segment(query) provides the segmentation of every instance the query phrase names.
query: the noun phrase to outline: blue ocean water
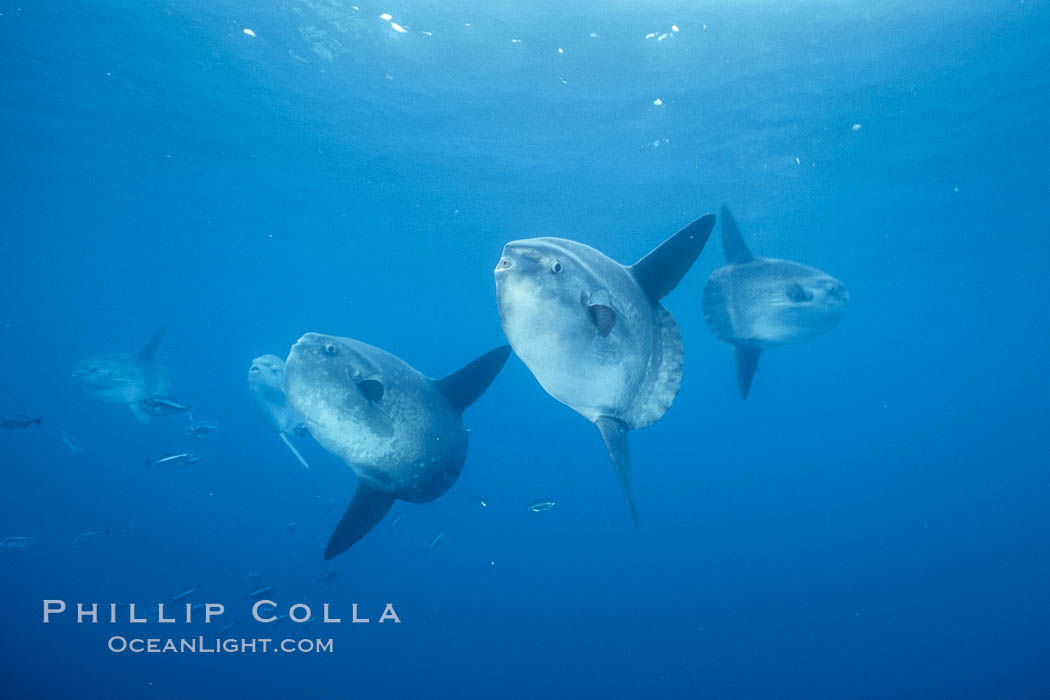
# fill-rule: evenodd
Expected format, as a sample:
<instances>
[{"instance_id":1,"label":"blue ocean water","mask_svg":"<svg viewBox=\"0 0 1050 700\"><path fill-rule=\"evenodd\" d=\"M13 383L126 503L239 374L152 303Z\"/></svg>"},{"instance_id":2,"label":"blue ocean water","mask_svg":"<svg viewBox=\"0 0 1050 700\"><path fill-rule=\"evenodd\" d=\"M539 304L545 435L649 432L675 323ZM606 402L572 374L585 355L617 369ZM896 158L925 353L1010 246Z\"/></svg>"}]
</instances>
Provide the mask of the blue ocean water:
<instances>
[{"instance_id":1,"label":"blue ocean water","mask_svg":"<svg viewBox=\"0 0 1050 700\"><path fill-rule=\"evenodd\" d=\"M2 697L81 698L288 697L1046 697L1050 689L1050 553L1047 289L1050 171L1050 10L1044 2L514 3L306 0L269 3L174 2L1 3L0 177L0 417L44 416L41 426L0 432L0 537L32 536L35 545L0 550ZM254 412L245 377L254 356L281 355L307 330L354 337L389 350L430 376L443 376L504 341L491 276L505 241L542 234L576 239L630 264L686 223L724 203L732 208L754 253L813 264L849 284L852 302L841 324L825 337L764 353L749 400L737 397L731 348L711 335L699 307L704 280L724 262L717 234L665 304L681 326L686 362L681 392L662 421L630 435L640 530L633 530L597 430L547 394L515 356L465 418L472 431L467 465L452 491L428 505L401 504L351 551L326 564L320 555L356 484L351 469L310 441L297 442L313 469L303 470ZM106 650L113 634L168 637L213 634L205 625L76 624L70 613L42 625L42 600L154 603L200 583L193 601L224 603L236 636L332 637L333 654L131 654ZM94 354L137 351L161 327L169 328L159 356L173 376L173 394L220 428L213 442L193 442L180 415L140 425L125 407L94 401L70 381L73 365ZM345 623L271 632L250 620L246 576L256 572L282 606L329 603ZM143 460L189 449L202 460L184 471L146 470ZM554 497L557 507L537 514L523 510L536 497ZM402 624L376 624L385 603L394 603ZM110 534L74 546L78 533L107 528ZM353 602L372 624L348 624ZM62 443L63 431L80 441L80 455Z\"/></svg>"}]
</instances>

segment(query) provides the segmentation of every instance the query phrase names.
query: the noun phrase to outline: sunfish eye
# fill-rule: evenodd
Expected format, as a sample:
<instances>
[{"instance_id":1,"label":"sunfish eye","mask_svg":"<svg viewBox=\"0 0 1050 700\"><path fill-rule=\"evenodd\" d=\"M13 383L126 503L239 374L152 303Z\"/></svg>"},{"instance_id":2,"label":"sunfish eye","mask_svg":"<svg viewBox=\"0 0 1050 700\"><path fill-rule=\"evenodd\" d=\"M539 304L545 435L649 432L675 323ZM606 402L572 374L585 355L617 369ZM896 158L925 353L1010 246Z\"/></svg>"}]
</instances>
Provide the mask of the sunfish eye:
<instances>
[{"instance_id":1,"label":"sunfish eye","mask_svg":"<svg viewBox=\"0 0 1050 700\"><path fill-rule=\"evenodd\" d=\"M253 365L250 369L250 373L254 374L260 372L260 368L257 366Z\"/></svg>"},{"instance_id":2,"label":"sunfish eye","mask_svg":"<svg viewBox=\"0 0 1050 700\"><path fill-rule=\"evenodd\" d=\"M324 353L330 355L336 355L338 352L338 348L332 343L326 343L323 347Z\"/></svg>"},{"instance_id":3,"label":"sunfish eye","mask_svg":"<svg viewBox=\"0 0 1050 700\"><path fill-rule=\"evenodd\" d=\"M551 263L550 268L553 273L557 273L561 272L562 268L562 264L557 259L553 259Z\"/></svg>"}]
</instances>

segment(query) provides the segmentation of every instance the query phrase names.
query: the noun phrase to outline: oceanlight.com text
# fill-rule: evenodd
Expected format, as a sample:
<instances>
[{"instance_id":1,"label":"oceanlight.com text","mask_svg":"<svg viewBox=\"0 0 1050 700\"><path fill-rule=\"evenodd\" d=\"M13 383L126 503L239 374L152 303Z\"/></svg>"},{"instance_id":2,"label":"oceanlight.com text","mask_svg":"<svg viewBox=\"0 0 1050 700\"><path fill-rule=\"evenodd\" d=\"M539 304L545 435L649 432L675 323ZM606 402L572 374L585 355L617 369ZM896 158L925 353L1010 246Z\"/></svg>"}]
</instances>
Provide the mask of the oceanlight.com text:
<instances>
[{"instance_id":1,"label":"oceanlight.com text","mask_svg":"<svg viewBox=\"0 0 1050 700\"><path fill-rule=\"evenodd\" d=\"M114 653L267 653L332 653L334 649L333 639L296 639L288 638L277 640L270 638L208 638L203 636L183 638L128 638L117 635L109 638L107 648Z\"/></svg>"}]
</instances>

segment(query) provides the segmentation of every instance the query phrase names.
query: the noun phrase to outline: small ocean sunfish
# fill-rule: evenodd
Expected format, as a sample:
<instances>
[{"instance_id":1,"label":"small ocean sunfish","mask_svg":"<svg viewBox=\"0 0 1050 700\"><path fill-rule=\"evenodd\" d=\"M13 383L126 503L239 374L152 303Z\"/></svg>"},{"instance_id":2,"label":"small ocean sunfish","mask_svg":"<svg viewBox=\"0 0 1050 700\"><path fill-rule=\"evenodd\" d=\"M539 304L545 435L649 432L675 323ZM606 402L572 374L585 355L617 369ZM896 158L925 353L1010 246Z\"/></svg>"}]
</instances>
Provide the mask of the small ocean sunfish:
<instances>
[{"instance_id":1,"label":"small ocean sunfish","mask_svg":"<svg viewBox=\"0 0 1050 700\"><path fill-rule=\"evenodd\" d=\"M165 334L165 329L161 329L142 350L135 354L121 353L102 355L90 358L81 362L73 369L72 378L89 395L99 400L128 406L138 421L144 423L148 422L149 416L139 404L152 396L162 396L167 394L169 383L166 370L157 360L157 352Z\"/></svg>"},{"instance_id":2,"label":"small ocean sunfish","mask_svg":"<svg viewBox=\"0 0 1050 700\"><path fill-rule=\"evenodd\" d=\"M170 454L159 459L155 460L146 459L147 469L148 470L155 466L159 467L180 468L187 467L199 461L199 456L192 453L180 453L176 454Z\"/></svg>"},{"instance_id":3,"label":"small ocean sunfish","mask_svg":"<svg viewBox=\"0 0 1050 700\"><path fill-rule=\"evenodd\" d=\"M822 271L790 260L758 257L752 254L728 208L723 206L721 210L722 239L726 265L712 272L702 292L702 306L705 320L716 336L734 347L738 389L742 399L747 399L761 353L779 346L806 341L829 331L839 323L849 304L850 296L847 288L842 282Z\"/></svg>"},{"instance_id":4,"label":"small ocean sunfish","mask_svg":"<svg viewBox=\"0 0 1050 700\"><path fill-rule=\"evenodd\" d=\"M108 527L101 530L93 530L84 532L78 535L73 539L72 544L79 544L95 540L101 536L110 534L110 530Z\"/></svg>"},{"instance_id":5,"label":"small ocean sunfish","mask_svg":"<svg viewBox=\"0 0 1050 700\"><path fill-rule=\"evenodd\" d=\"M552 498L538 498L526 506L525 509L531 512L541 512L549 510L555 507L556 501Z\"/></svg>"}]
</instances>

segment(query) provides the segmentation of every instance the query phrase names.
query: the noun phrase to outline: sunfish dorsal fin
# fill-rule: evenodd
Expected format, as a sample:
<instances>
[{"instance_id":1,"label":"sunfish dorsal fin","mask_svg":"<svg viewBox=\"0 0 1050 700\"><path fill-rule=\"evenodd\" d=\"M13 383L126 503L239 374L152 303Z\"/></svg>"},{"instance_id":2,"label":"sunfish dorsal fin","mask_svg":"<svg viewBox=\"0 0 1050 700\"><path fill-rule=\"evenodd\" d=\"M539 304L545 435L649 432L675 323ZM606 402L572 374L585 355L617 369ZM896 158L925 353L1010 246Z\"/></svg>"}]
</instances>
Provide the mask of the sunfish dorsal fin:
<instances>
[{"instance_id":1,"label":"sunfish dorsal fin","mask_svg":"<svg viewBox=\"0 0 1050 700\"><path fill-rule=\"evenodd\" d=\"M724 254L727 264L739 264L751 262L754 258L745 242L735 221L728 208L724 204L720 210Z\"/></svg>"},{"instance_id":2,"label":"sunfish dorsal fin","mask_svg":"<svg viewBox=\"0 0 1050 700\"><path fill-rule=\"evenodd\" d=\"M684 276L700 253L708 239L715 223L715 215L707 214L697 219L669 238L629 268L636 280L654 304L673 290Z\"/></svg>"},{"instance_id":3,"label":"sunfish dorsal fin","mask_svg":"<svg viewBox=\"0 0 1050 700\"><path fill-rule=\"evenodd\" d=\"M454 373L433 382L436 387L455 410L461 412L480 397L499 373L509 356L510 346L505 345L486 353Z\"/></svg>"},{"instance_id":4,"label":"sunfish dorsal fin","mask_svg":"<svg viewBox=\"0 0 1050 700\"><path fill-rule=\"evenodd\" d=\"M737 345L735 348L735 359L737 374L738 386L742 399L747 399L754 374L762 350Z\"/></svg>"},{"instance_id":5,"label":"sunfish dorsal fin","mask_svg":"<svg viewBox=\"0 0 1050 700\"><path fill-rule=\"evenodd\" d=\"M160 329L144 347L139 351L138 356L139 360L145 363L152 363L163 340L167 330L167 326Z\"/></svg>"},{"instance_id":6,"label":"sunfish dorsal fin","mask_svg":"<svg viewBox=\"0 0 1050 700\"><path fill-rule=\"evenodd\" d=\"M382 490L363 480L359 480L355 494L327 544L324 554L324 560L330 560L348 549L378 524L390 509L395 498L391 493Z\"/></svg>"},{"instance_id":7,"label":"sunfish dorsal fin","mask_svg":"<svg viewBox=\"0 0 1050 700\"><path fill-rule=\"evenodd\" d=\"M628 427L618 420L604 416L598 418L595 423L600 431L605 443L620 485L635 528L639 528L639 522L632 495L630 472L630 459L627 436Z\"/></svg>"}]
</instances>

